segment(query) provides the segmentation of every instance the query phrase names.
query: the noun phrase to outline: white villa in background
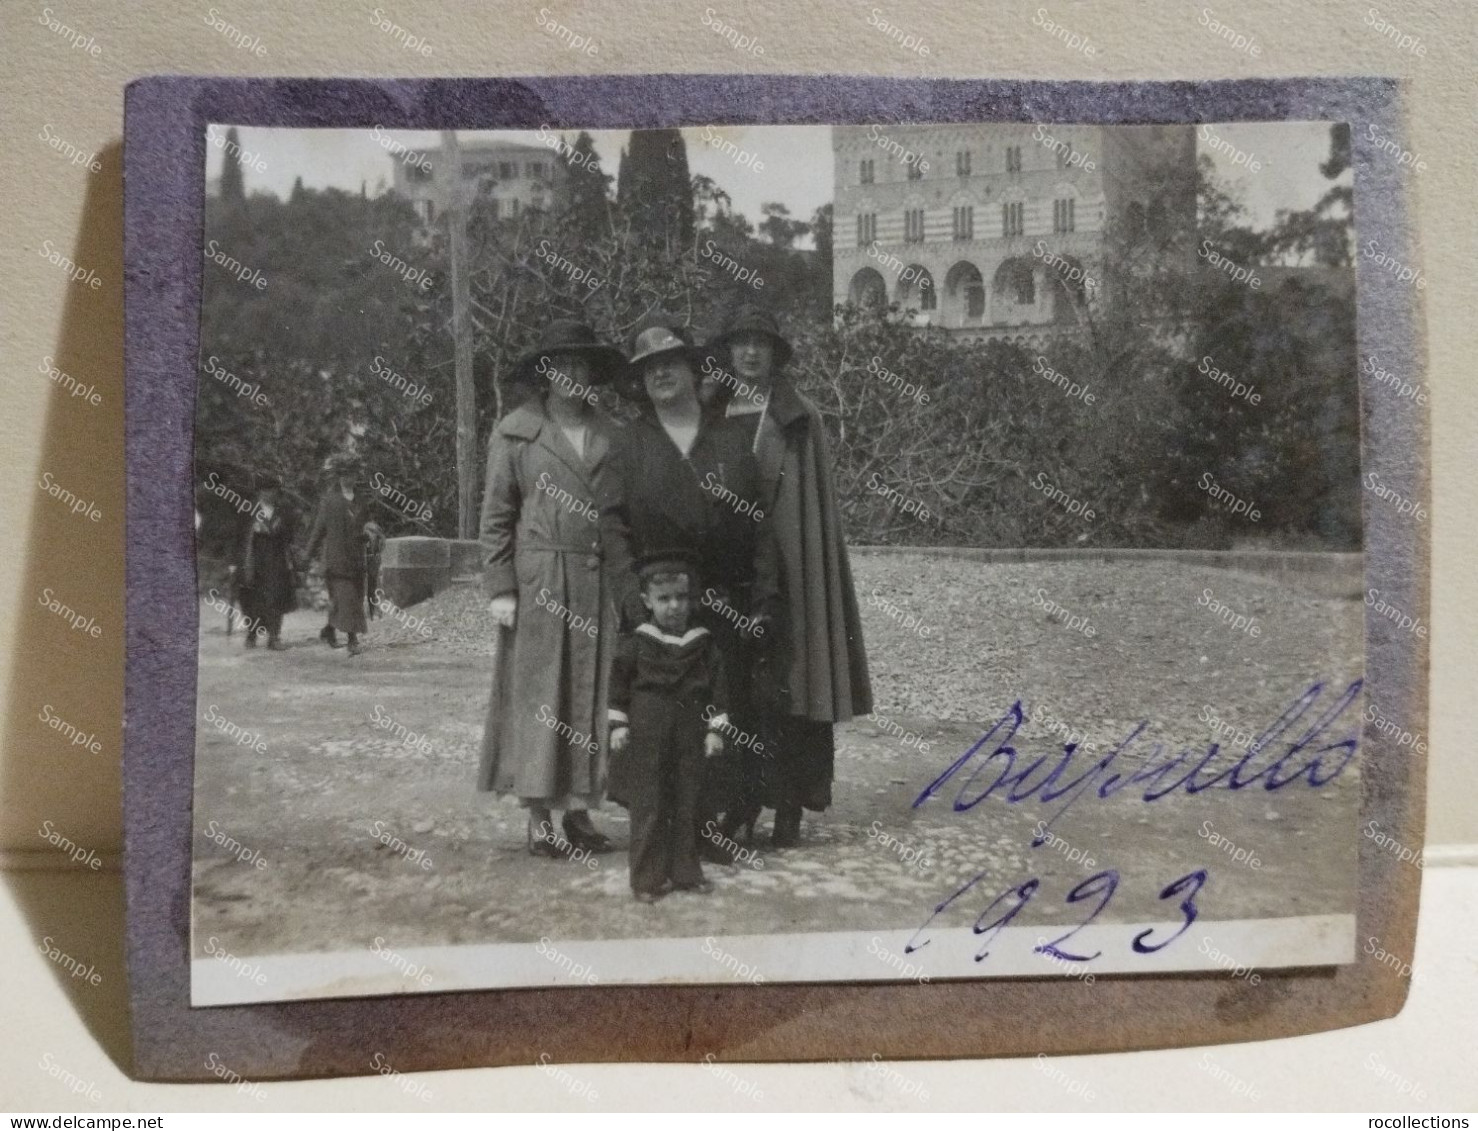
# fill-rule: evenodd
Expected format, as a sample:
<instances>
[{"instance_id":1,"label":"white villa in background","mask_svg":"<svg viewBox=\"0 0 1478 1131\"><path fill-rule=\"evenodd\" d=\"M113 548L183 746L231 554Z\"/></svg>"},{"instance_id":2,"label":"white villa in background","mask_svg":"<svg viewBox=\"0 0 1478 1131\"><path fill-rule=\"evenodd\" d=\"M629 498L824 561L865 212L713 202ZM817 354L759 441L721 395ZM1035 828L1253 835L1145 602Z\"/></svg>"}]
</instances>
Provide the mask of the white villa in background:
<instances>
[{"instance_id":1,"label":"white villa in background","mask_svg":"<svg viewBox=\"0 0 1478 1131\"><path fill-rule=\"evenodd\" d=\"M470 139L459 142L462 184L474 186L478 195L491 202L496 218L514 218L527 208L550 208L567 169L555 151L545 146L486 139ZM443 190L436 180L443 154L440 146L391 154L394 191L410 200L425 226L434 223L442 206Z\"/></svg>"},{"instance_id":2,"label":"white villa in background","mask_svg":"<svg viewBox=\"0 0 1478 1131\"><path fill-rule=\"evenodd\" d=\"M1078 324L1085 308L1114 301L1112 266L1104 263L1104 240L1108 227L1122 221L1126 232L1154 232L1173 216L1195 222L1195 126L1104 126L1000 123L947 125L880 125L834 128L834 301L860 304L897 301L915 323L940 326L965 337L1035 340Z\"/></svg>"}]
</instances>

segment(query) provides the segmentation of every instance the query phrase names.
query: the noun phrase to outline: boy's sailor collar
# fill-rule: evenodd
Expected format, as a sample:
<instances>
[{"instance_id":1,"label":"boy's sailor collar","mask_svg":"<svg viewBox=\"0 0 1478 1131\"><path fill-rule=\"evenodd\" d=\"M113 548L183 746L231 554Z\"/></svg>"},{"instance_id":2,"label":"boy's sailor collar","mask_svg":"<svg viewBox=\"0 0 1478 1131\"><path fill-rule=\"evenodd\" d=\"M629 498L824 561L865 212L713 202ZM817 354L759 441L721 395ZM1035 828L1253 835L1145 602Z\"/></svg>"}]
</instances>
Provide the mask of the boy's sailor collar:
<instances>
[{"instance_id":1,"label":"boy's sailor collar","mask_svg":"<svg viewBox=\"0 0 1478 1131\"><path fill-rule=\"evenodd\" d=\"M636 627L635 632L640 633L666 644L680 646L684 646L708 634L708 630L702 626L696 626L691 628L681 637L670 635L663 632L654 624L645 622Z\"/></svg>"}]
</instances>

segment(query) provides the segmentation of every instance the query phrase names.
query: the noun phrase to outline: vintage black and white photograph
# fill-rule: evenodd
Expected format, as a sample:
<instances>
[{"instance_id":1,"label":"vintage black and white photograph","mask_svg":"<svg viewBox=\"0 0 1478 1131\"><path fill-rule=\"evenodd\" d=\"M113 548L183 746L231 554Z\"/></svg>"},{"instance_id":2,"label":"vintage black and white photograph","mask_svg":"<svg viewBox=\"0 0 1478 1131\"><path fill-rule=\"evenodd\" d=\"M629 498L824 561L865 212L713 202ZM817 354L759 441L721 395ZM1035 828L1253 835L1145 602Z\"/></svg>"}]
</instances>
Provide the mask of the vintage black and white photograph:
<instances>
[{"instance_id":1,"label":"vintage black and white photograph","mask_svg":"<svg viewBox=\"0 0 1478 1131\"><path fill-rule=\"evenodd\" d=\"M1327 121L1114 125L1022 121L494 131L208 127L194 493L200 617L194 800L191 996L195 1006L511 987L637 983L893 982L1214 971L1255 985L1270 970L1355 962L1356 847L1383 832L1360 824L1362 727L1415 742L1363 691L1365 616L1425 640L1427 625L1362 580L1362 505L1409 516L1418 505L1361 468L1361 366L1378 397L1418 395L1355 344L1355 263L1409 280L1414 269L1356 231L1349 125Z\"/></svg>"}]
</instances>

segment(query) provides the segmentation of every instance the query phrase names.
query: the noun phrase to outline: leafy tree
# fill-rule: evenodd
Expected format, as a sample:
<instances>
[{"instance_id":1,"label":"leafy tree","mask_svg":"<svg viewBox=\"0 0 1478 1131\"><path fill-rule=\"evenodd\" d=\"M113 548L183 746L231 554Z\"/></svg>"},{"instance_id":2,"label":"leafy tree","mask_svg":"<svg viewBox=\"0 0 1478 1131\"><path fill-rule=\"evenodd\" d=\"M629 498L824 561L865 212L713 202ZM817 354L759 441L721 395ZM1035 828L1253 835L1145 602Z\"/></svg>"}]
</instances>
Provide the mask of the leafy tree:
<instances>
[{"instance_id":1,"label":"leafy tree","mask_svg":"<svg viewBox=\"0 0 1478 1131\"><path fill-rule=\"evenodd\" d=\"M1277 226L1268 238L1267 256L1303 262L1311 258L1314 264L1332 267L1348 267L1352 265L1353 189L1349 183L1331 185L1311 210L1279 213ZM1330 155L1320 166L1320 172L1328 180L1337 181L1351 165L1350 127L1348 123L1334 123L1330 129Z\"/></svg>"},{"instance_id":2,"label":"leafy tree","mask_svg":"<svg viewBox=\"0 0 1478 1131\"><path fill-rule=\"evenodd\" d=\"M847 533L856 541L981 545L1228 546L1247 536L1309 546L1358 547L1360 528L1353 288L1347 267L1351 220L1341 175L1349 161L1347 132L1331 134L1330 189L1310 213L1281 214L1271 231L1257 232L1207 161L1196 169L1196 211L1147 223L1121 216L1108 226L1092 289L1049 277L1060 319L1033 343L965 341L937 328L906 326L895 309L831 308L832 206L798 223L781 206L767 205L758 228L735 210L722 185L668 158L676 131L640 131L623 154L615 200L587 135L575 138L562 192L547 209L497 216L486 197L472 200L467 223L479 436L509 409L502 377L554 316L578 316L621 344L639 320L659 308L707 331L736 300L756 300L781 313L796 348L791 370L827 421ZM218 265L206 262L196 464L249 492L254 476L277 473L301 508L313 505L326 456L349 447L365 456L367 472L433 510L429 523L408 516L375 493L377 516L390 533L456 534L453 364L443 230L424 227L403 199L297 187L287 201L259 193L246 202L207 200L206 233L229 255L268 278L266 291L242 284ZM1231 519L1199 482L1208 471L1220 486L1260 507L1259 523ZM1265 277L1259 290L1233 281L1195 254L1204 242ZM1204 358L1260 393L1255 405L1199 371ZM1043 493L1042 482L1095 508L1093 522L1072 515ZM633 409L608 389L605 406L620 421ZM1059 388L1069 380L1094 393L1092 404ZM898 495L928 508L928 518L902 510ZM751 269L764 287L737 278L732 264ZM262 399L238 396L241 383L260 387ZM816 249L794 247L808 229ZM425 271L426 287L404 276Z\"/></svg>"},{"instance_id":3,"label":"leafy tree","mask_svg":"<svg viewBox=\"0 0 1478 1131\"><path fill-rule=\"evenodd\" d=\"M834 242L834 205L829 202L815 209L810 222L810 229L818 259L827 265L829 275L833 258Z\"/></svg>"},{"instance_id":4,"label":"leafy tree","mask_svg":"<svg viewBox=\"0 0 1478 1131\"><path fill-rule=\"evenodd\" d=\"M763 203L761 209L765 218L759 226L759 230L764 237L773 247L783 250L790 250L798 238L810 233L810 225L804 222L791 220L789 210L783 203Z\"/></svg>"}]
</instances>

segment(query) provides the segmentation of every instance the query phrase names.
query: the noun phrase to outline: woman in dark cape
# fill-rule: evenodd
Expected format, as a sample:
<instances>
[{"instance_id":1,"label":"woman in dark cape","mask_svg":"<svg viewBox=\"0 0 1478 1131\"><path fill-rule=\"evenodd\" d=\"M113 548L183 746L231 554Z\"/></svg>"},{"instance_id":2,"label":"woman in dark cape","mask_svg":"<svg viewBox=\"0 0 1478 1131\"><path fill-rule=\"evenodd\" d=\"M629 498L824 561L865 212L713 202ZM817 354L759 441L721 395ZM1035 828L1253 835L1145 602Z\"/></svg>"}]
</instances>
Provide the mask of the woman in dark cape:
<instances>
[{"instance_id":1,"label":"woman in dark cape","mask_svg":"<svg viewBox=\"0 0 1478 1131\"><path fill-rule=\"evenodd\" d=\"M707 346L718 368L713 382L720 393L711 410L743 424L757 458L779 558L779 628L785 659L766 693L757 685L756 695L767 702L767 748L774 743L770 777L762 786L767 803L775 807L774 843L781 847L798 844L802 811L829 808L834 770L834 724L872 711L872 696L857 602L831 473L832 459L821 413L797 391L785 367L793 351L772 314L751 304L737 308Z\"/></svg>"}]
</instances>

